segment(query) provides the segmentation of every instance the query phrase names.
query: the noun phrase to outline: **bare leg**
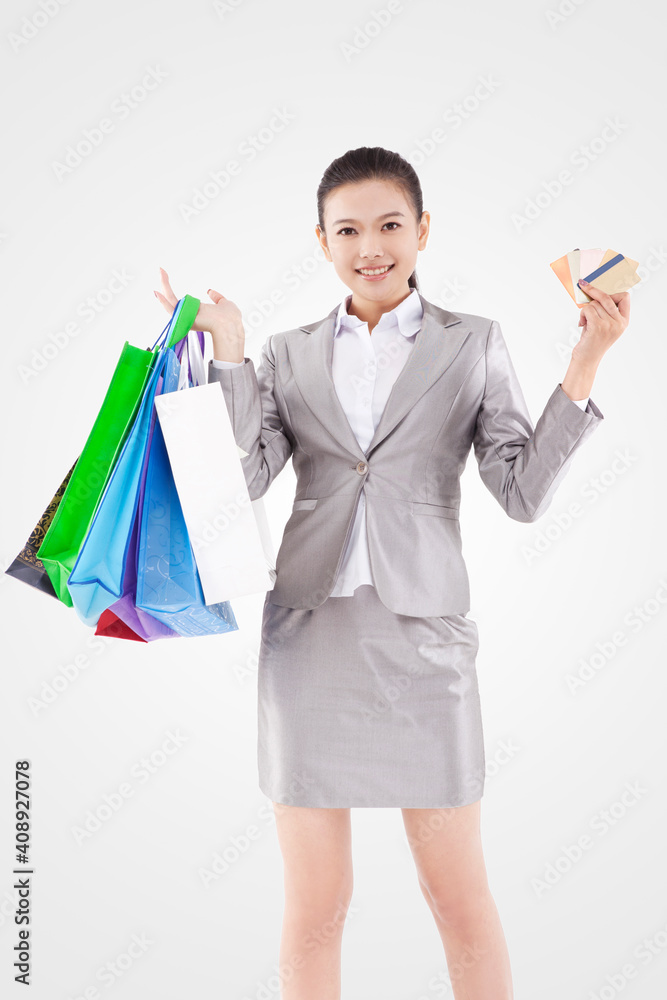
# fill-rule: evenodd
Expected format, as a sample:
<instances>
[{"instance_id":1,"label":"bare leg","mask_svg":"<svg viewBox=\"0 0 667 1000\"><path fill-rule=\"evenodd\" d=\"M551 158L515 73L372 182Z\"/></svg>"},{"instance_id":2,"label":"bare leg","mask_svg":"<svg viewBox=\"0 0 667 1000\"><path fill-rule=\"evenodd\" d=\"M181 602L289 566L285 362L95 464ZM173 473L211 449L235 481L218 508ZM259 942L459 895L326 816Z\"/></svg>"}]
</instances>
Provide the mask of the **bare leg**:
<instances>
[{"instance_id":1,"label":"bare leg","mask_svg":"<svg viewBox=\"0 0 667 1000\"><path fill-rule=\"evenodd\" d=\"M489 888L481 841L480 826L480 800L472 804L456 808L428 809L406 808L402 810L406 831L417 870L420 887L433 914L443 943L454 996L458 1000L513 1000L513 988L508 951L497 909Z\"/></svg>"},{"instance_id":2,"label":"bare leg","mask_svg":"<svg viewBox=\"0 0 667 1000\"><path fill-rule=\"evenodd\" d=\"M341 952L342 934L353 887L350 808L311 808L273 803L278 837L284 863L285 904L280 950L281 1000L340 1000L341 982Z\"/></svg>"}]
</instances>

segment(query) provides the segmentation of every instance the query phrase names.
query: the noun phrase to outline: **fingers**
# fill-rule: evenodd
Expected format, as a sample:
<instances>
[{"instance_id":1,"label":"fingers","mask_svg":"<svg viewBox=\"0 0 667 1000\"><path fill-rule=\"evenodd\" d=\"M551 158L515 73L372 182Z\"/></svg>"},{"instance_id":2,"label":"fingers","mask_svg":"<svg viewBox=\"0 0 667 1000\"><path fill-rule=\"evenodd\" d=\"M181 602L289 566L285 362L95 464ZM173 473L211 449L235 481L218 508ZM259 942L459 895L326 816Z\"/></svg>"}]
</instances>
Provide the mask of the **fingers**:
<instances>
[{"instance_id":1,"label":"fingers","mask_svg":"<svg viewBox=\"0 0 667 1000\"><path fill-rule=\"evenodd\" d=\"M590 284L585 282L579 281L578 283L582 290L592 298L605 311L611 316L617 318L618 314L616 303L610 294L601 290ZM585 304L590 306L590 303Z\"/></svg>"},{"instance_id":2,"label":"fingers","mask_svg":"<svg viewBox=\"0 0 667 1000\"><path fill-rule=\"evenodd\" d=\"M175 308L178 302L178 298L174 293L169 282L167 272L162 268L160 268L160 277L164 298L171 307L172 311Z\"/></svg>"},{"instance_id":3,"label":"fingers","mask_svg":"<svg viewBox=\"0 0 667 1000\"><path fill-rule=\"evenodd\" d=\"M614 296L614 300L618 309L626 323L629 322L630 314L630 308L631 298L629 292L626 291L617 296Z\"/></svg>"},{"instance_id":4,"label":"fingers","mask_svg":"<svg viewBox=\"0 0 667 1000\"><path fill-rule=\"evenodd\" d=\"M162 292L154 291L156 297L168 312L173 312L178 303L178 298L171 287L167 272L162 268L160 268L160 281L162 288ZM228 301L225 296L214 289L208 288L207 293L215 305ZM200 311L195 321L201 323L196 329L208 329L202 326L204 319L200 317ZM203 302L204 310L208 309Z\"/></svg>"},{"instance_id":5,"label":"fingers","mask_svg":"<svg viewBox=\"0 0 667 1000\"><path fill-rule=\"evenodd\" d=\"M173 312L173 309L163 295L155 290L154 289L154 293L156 297L168 312Z\"/></svg>"},{"instance_id":6,"label":"fingers","mask_svg":"<svg viewBox=\"0 0 667 1000\"><path fill-rule=\"evenodd\" d=\"M178 301L170 285L167 274L164 269L160 268L160 279L163 291L161 293L154 289L154 294L158 300L163 306L167 312L172 313Z\"/></svg>"}]
</instances>

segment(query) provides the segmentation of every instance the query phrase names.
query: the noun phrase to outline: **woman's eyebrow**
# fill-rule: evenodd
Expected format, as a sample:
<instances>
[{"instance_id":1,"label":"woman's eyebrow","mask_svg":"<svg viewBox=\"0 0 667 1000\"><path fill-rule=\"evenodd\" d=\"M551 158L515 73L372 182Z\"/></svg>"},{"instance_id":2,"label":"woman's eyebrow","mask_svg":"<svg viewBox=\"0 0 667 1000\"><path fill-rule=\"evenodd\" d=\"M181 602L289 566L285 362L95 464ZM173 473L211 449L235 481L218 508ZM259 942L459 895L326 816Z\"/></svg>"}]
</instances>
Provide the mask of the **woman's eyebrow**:
<instances>
[{"instance_id":1,"label":"woman's eyebrow","mask_svg":"<svg viewBox=\"0 0 667 1000\"><path fill-rule=\"evenodd\" d=\"M389 212L379 216L376 221L380 221L391 216L399 216L404 217L404 213L398 211L393 212ZM341 223L353 223L358 221L358 220L346 218L335 220L332 224L333 226L337 225Z\"/></svg>"}]
</instances>

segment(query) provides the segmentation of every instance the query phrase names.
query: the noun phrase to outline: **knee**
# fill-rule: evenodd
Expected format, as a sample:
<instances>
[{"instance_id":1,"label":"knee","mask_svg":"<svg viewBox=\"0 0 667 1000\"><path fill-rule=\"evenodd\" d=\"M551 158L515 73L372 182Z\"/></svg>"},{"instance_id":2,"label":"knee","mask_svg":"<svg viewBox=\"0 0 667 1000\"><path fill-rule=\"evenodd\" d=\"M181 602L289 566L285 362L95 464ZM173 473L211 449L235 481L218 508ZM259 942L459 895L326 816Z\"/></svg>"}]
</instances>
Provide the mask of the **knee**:
<instances>
[{"instance_id":1,"label":"knee","mask_svg":"<svg viewBox=\"0 0 667 1000\"><path fill-rule=\"evenodd\" d=\"M441 923L464 934L468 934L475 930L485 918L488 908L494 904L488 885L482 884L454 887L438 883L432 884L421 881L421 888L434 915Z\"/></svg>"},{"instance_id":2,"label":"knee","mask_svg":"<svg viewBox=\"0 0 667 1000\"><path fill-rule=\"evenodd\" d=\"M331 941L338 941L343 931L350 904L350 899L347 894L343 894L329 900L325 906L311 913L307 936L308 940L316 941L320 944L325 944Z\"/></svg>"},{"instance_id":3,"label":"knee","mask_svg":"<svg viewBox=\"0 0 667 1000\"><path fill-rule=\"evenodd\" d=\"M286 915L294 931L298 934L301 948L307 951L330 947L339 948L351 900L351 891L342 888L338 893L319 893L315 891L306 898L301 898L298 902L293 900L287 907Z\"/></svg>"}]
</instances>

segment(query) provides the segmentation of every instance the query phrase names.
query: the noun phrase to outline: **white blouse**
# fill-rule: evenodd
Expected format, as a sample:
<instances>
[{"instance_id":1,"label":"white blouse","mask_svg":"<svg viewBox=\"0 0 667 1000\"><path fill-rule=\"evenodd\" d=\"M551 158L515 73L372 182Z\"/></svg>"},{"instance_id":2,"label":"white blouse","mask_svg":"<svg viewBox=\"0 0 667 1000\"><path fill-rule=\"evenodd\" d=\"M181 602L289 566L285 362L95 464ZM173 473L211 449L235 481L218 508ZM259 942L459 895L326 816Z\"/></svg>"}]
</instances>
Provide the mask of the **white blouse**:
<instances>
[{"instance_id":1,"label":"white blouse","mask_svg":"<svg viewBox=\"0 0 667 1000\"><path fill-rule=\"evenodd\" d=\"M392 388L413 347L423 319L423 309L417 290L413 289L391 312L383 313L370 336L367 323L346 312L352 296L348 295L340 304L334 325L332 349L332 372L335 390L361 449L365 451L370 444ZM374 585L369 557L365 518L365 496L363 486L339 572L330 596L351 596L356 588L363 584ZM214 358L211 363L218 368L234 367L246 363L221 361ZM589 398L574 401L585 411Z\"/></svg>"}]
</instances>

